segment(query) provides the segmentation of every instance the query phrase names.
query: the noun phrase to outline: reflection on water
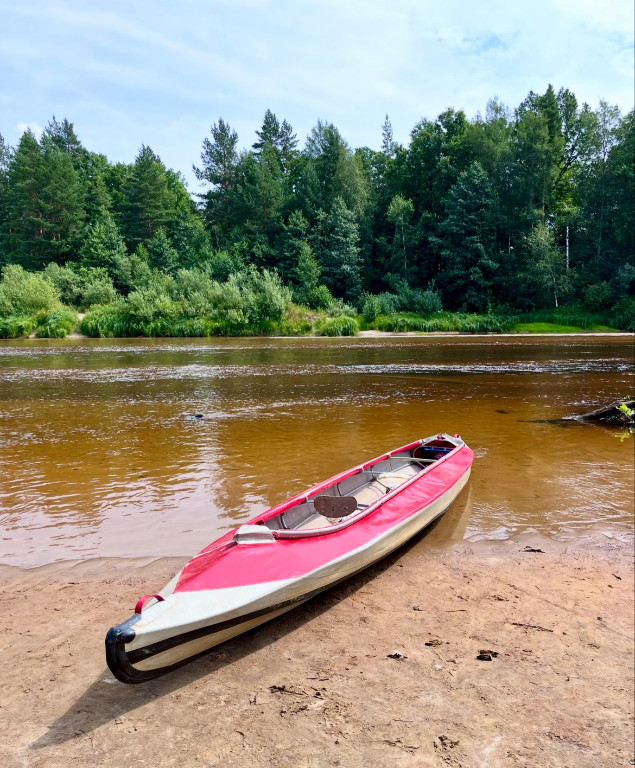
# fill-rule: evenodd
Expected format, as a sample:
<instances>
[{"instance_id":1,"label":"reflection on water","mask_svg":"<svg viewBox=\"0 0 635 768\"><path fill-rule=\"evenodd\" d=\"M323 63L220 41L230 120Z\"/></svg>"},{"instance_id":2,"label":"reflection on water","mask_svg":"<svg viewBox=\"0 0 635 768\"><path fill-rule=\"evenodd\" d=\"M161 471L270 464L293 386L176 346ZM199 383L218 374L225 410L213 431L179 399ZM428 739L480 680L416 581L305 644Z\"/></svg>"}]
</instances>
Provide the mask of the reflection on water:
<instances>
[{"instance_id":1,"label":"reflection on water","mask_svg":"<svg viewBox=\"0 0 635 768\"><path fill-rule=\"evenodd\" d=\"M100 556L183 555L195 552L228 527L342 469L408 441L437 431L460 432L477 455L470 487L430 538L503 537L530 530L561 536L595 528L621 536L631 526L633 510L633 439L622 439L614 430L561 419L633 391L633 350L630 338L594 338L529 339L407 338L344 340L325 339L68 341L0 342L0 560L30 566L60 559ZM205 414L199 421L186 418L193 413Z\"/></svg>"}]
</instances>

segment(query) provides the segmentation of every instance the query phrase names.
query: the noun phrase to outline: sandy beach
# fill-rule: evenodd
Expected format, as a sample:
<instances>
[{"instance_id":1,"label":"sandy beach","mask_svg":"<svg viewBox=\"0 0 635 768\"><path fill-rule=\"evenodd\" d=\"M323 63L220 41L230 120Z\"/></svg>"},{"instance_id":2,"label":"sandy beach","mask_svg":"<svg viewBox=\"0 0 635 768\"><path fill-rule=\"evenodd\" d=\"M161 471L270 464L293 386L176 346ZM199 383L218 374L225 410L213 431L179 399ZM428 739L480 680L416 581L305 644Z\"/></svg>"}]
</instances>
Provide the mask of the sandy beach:
<instances>
[{"instance_id":1,"label":"sandy beach","mask_svg":"<svg viewBox=\"0 0 635 768\"><path fill-rule=\"evenodd\" d=\"M631 546L601 537L564 542L532 538L530 552L526 541L463 543L438 548L430 532L373 568L264 627L236 639L177 672L139 687L117 683L105 666L102 640L107 629L130 613L137 597L162 585L182 562L174 559L153 561L99 560L51 565L38 569L1 568L3 691L1 705L0 762L6 766L257 766L460 766L587 767L633 765L633 574Z\"/></svg>"}]
</instances>

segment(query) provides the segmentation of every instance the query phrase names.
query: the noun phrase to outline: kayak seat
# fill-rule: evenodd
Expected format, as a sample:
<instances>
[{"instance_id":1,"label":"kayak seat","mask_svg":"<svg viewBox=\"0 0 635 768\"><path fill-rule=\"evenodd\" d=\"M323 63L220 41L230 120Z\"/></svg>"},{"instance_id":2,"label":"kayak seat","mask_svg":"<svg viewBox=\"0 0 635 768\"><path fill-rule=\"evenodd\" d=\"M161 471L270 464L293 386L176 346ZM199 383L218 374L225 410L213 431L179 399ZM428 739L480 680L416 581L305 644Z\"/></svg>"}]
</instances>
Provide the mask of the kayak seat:
<instances>
[{"instance_id":1,"label":"kayak seat","mask_svg":"<svg viewBox=\"0 0 635 768\"><path fill-rule=\"evenodd\" d=\"M404 462L408 455L378 462L367 469L343 479L325 492L333 503L339 498L346 497L355 500L356 507L351 514L366 508L380 499L386 494L420 472L423 467L420 459L411 463ZM272 530L305 530L328 527L342 521L351 515L345 514L336 514L332 516L323 513L327 509L315 510L315 497L288 509L263 523ZM347 505L342 504L342 509Z\"/></svg>"},{"instance_id":2,"label":"kayak seat","mask_svg":"<svg viewBox=\"0 0 635 768\"><path fill-rule=\"evenodd\" d=\"M387 488L391 490L419 472L422 468L411 465L407 465L397 471L391 472L385 472L377 475L377 481L379 482Z\"/></svg>"},{"instance_id":3,"label":"kayak seat","mask_svg":"<svg viewBox=\"0 0 635 768\"><path fill-rule=\"evenodd\" d=\"M303 528L316 514L313 506L307 503L301 503L284 511L280 517L281 528L286 529L296 529Z\"/></svg>"},{"instance_id":4,"label":"kayak seat","mask_svg":"<svg viewBox=\"0 0 635 768\"><path fill-rule=\"evenodd\" d=\"M386 493L386 487L373 479L363 487L359 489L353 494L352 494L357 501L358 507L363 508L368 506L376 501Z\"/></svg>"},{"instance_id":5,"label":"kayak seat","mask_svg":"<svg viewBox=\"0 0 635 768\"><path fill-rule=\"evenodd\" d=\"M302 530L315 529L327 527L331 525L331 521L327 518L319 514L315 514L304 522L297 526L295 530Z\"/></svg>"},{"instance_id":6,"label":"kayak seat","mask_svg":"<svg viewBox=\"0 0 635 768\"><path fill-rule=\"evenodd\" d=\"M369 484L369 482L372 478L372 475L361 472L343 479L332 489L342 496L355 496L357 492Z\"/></svg>"}]
</instances>

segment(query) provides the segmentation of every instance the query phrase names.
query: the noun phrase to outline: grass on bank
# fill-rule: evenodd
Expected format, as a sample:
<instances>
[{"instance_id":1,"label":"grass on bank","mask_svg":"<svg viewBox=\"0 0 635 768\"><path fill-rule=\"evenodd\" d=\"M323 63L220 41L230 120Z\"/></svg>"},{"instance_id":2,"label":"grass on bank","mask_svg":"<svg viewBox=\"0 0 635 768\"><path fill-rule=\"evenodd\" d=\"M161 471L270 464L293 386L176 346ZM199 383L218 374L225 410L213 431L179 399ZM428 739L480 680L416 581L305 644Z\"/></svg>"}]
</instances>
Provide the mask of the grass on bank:
<instances>
[{"instance_id":1,"label":"grass on bank","mask_svg":"<svg viewBox=\"0 0 635 768\"><path fill-rule=\"evenodd\" d=\"M617 332L617 330L605 325L594 325L590 328L582 328L578 326L566 325L555 323L537 322L531 323L518 323L513 326L513 332L520 333L531 333L540 334L553 333L557 334L586 332L590 331L595 332Z\"/></svg>"},{"instance_id":2,"label":"grass on bank","mask_svg":"<svg viewBox=\"0 0 635 768\"><path fill-rule=\"evenodd\" d=\"M426 317L413 313L398 313L387 315L381 315L371 322L363 322L363 329L390 332L412 332L431 333L447 332L479 334L484 333L578 333L588 331L615 332L619 330L633 330L632 324L624 323L620 329L615 317L609 314L594 314L574 309L567 308L549 312L536 312L519 315L505 314L473 314L442 312Z\"/></svg>"},{"instance_id":3,"label":"grass on bank","mask_svg":"<svg viewBox=\"0 0 635 768\"><path fill-rule=\"evenodd\" d=\"M8 317L0 318L0 339L12 339L27 338L34 334L37 338L49 338L62 339L67 337L77 326L78 319L76 314L73 310L66 308L58 309L39 313L35 316L27 316L13 315Z\"/></svg>"},{"instance_id":4,"label":"grass on bank","mask_svg":"<svg viewBox=\"0 0 635 768\"><path fill-rule=\"evenodd\" d=\"M29 316L17 315L0 318L0 339L16 339L30 337L63 339L76 329L86 336L96 338L165 337L197 337L296 336L315 335L331 337L355 336L361 330L373 330L395 333L407 332L430 333L448 332L472 334L525 333L531 334L599 332L614 332L618 331L607 317L584 315L542 315L535 313L523 316L470 314L443 312L427 317L411 313L398 313L391 315L381 315L369 323L361 317L340 316L330 317L323 311L315 311L292 304L280 320L258 320L250 322L209 316L192 317L182 313L154 314L148 317L138 317L122 310L120 305L95 306L90 309L79 324L75 311L63 307Z\"/></svg>"}]
</instances>

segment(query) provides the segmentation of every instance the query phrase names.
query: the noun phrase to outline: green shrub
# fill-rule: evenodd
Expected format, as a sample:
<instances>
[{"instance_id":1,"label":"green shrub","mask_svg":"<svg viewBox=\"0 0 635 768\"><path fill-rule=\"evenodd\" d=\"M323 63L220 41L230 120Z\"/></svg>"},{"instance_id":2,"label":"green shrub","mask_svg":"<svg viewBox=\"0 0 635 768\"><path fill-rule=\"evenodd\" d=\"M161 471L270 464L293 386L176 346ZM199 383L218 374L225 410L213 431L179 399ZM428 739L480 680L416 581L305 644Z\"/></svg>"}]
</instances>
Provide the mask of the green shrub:
<instances>
[{"instance_id":1,"label":"green shrub","mask_svg":"<svg viewBox=\"0 0 635 768\"><path fill-rule=\"evenodd\" d=\"M318 324L318 331L320 335L332 337L349 336L354 336L358 333L359 329L356 319L346 316L339 317L331 318Z\"/></svg>"},{"instance_id":2,"label":"green shrub","mask_svg":"<svg viewBox=\"0 0 635 768\"><path fill-rule=\"evenodd\" d=\"M489 315L469 315L460 325L460 332L467 333L504 333L512 330L514 322L512 318L500 317Z\"/></svg>"},{"instance_id":3,"label":"green shrub","mask_svg":"<svg viewBox=\"0 0 635 768\"><path fill-rule=\"evenodd\" d=\"M544 310L526 313L517 318L517 322L528 323L551 323L557 325L575 326L580 329L587 330L592 330L600 326L610 326L614 322L610 312L598 313L592 313L576 307L560 307L562 308L551 310Z\"/></svg>"},{"instance_id":4,"label":"green shrub","mask_svg":"<svg viewBox=\"0 0 635 768\"><path fill-rule=\"evenodd\" d=\"M60 307L60 300L59 293L51 282L40 273L36 274L25 271L21 266L13 264L4 267L2 271L2 279L0 283L0 316L19 315L17 316L33 315L42 310L46 311Z\"/></svg>"},{"instance_id":5,"label":"green shrub","mask_svg":"<svg viewBox=\"0 0 635 768\"><path fill-rule=\"evenodd\" d=\"M604 281L599 283L588 285L584 292L584 305L590 310L595 312L604 310L610 307L613 302L613 289L609 283Z\"/></svg>"},{"instance_id":6,"label":"green shrub","mask_svg":"<svg viewBox=\"0 0 635 768\"><path fill-rule=\"evenodd\" d=\"M505 316L483 315L469 315L458 313L441 313L432 317L426 318L410 313L402 313L388 316L380 315L371 326L377 330L389 332L427 332L498 333L509 331L513 328L514 318Z\"/></svg>"},{"instance_id":7,"label":"green shrub","mask_svg":"<svg viewBox=\"0 0 635 768\"><path fill-rule=\"evenodd\" d=\"M67 309L58 309L41 313L37 317L36 337L41 338L49 338L62 339L72 332L76 325L77 321L77 314Z\"/></svg>"},{"instance_id":8,"label":"green shrub","mask_svg":"<svg viewBox=\"0 0 635 768\"><path fill-rule=\"evenodd\" d=\"M313 325L308 319L284 319L279 324L276 335L285 336L298 336L311 334L313 330Z\"/></svg>"},{"instance_id":9,"label":"green shrub","mask_svg":"<svg viewBox=\"0 0 635 768\"><path fill-rule=\"evenodd\" d=\"M366 322L371 323L381 314L381 303L378 297L369 293L365 298L363 303L362 312L363 317Z\"/></svg>"},{"instance_id":10,"label":"green shrub","mask_svg":"<svg viewBox=\"0 0 635 768\"><path fill-rule=\"evenodd\" d=\"M428 316L442 311L443 307L440 293L432 288L424 290L412 290L410 296L410 304L409 308L420 314Z\"/></svg>"},{"instance_id":11,"label":"green shrub","mask_svg":"<svg viewBox=\"0 0 635 768\"><path fill-rule=\"evenodd\" d=\"M99 267L72 265L61 266L55 263L49 263L42 274L55 286L63 304L86 309L95 304L107 304L115 301L118 296L111 279L106 269Z\"/></svg>"},{"instance_id":12,"label":"green shrub","mask_svg":"<svg viewBox=\"0 0 635 768\"><path fill-rule=\"evenodd\" d=\"M353 318L357 316L358 312L352 305L345 303L341 298L334 298L326 309L327 314L331 317L336 318L343 316L345 316Z\"/></svg>"},{"instance_id":13,"label":"green shrub","mask_svg":"<svg viewBox=\"0 0 635 768\"><path fill-rule=\"evenodd\" d=\"M395 294L386 292L378 295L377 297L380 303L381 310L379 314L386 315L396 314L399 310L400 306L399 301L399 297Z\"/></svg>"},{"instance_id":14,"label":"green shrub","mask_svg":"<svg viewBox=\"0 0 635 768\"><path fill-rule=\"evenodd\" d=\"M94 305L105 305L113 302L119 297L112 283L111 279L107 276L103 276L85 284L81 293L79 305L84 310Z\"/></svg>"},{"instance_id":15,"label":"green shrub","mask_svg":"<svg viewBox=\"0 0 635 768\"><path fill-rule=\"evenodd\" d=\"M70 266L63 266L52 262L47 265L42 274L48 280L54 285L59 295L61 302L67 305L78 306L83 286L83 281L78 272Z\"/></svg>"},{"instance_id":16,"label":"green shrub","mask_svg":"<svg viewBox=\"0 0 635 768\"><path fill-rule=\"evenodd\" d=\"M90 308L81 321L79 326L81 333L87 336L95 338L105 338L112 337L113 333L108 333L111 325L111 319L116 313L115 308L111 306L105 307L96 305Z\"/></svg>"},{"instance_id":17,"label":"green shrub","mask_svg":"<svg viewBox=\"0 0 635 768\"><path fill-rule=\"evenodd\" d=\"M408 316L401 314L392 314L390 315L380 315L371 326L375 329L386 332L402 332L421 331L425 330L425 322L422 318L414 316Z\"/></svg>"},{"instance_id":18,"label":"green shrub","mask_svg":"<svg viewBox=\"0 0 635 768\"><path fill-rule=\"evenodd\" d=\"M306 297L306 303L308 307L317 310L325 310L332 304L333 300L332 294L325 285L319 285L307 292Z\"/></svg>"},{"instance_id":19,"label":"green shrub","mask_svg":"<svg viewBox=\"0 0 635 768\"><path fill-rule=\"evenodd\" d=\"M617 328L623 331L635 332L635 301L631 298L625 297L616 304L611 313L612 325Z\"/></svg>"},{"instance_id":20,"label":"green shrub","mask_svg":"<svg viewBox=\"0 0 635 768\"><path fill-rule=\"evenodd\" d=\"M35 329L36 325L36 319L32 316L19 316L13 315L8 317L0 318L0 339L28 338Z\"/></svg>"},{"instance_id":21,"label":"green shrub","mask_svg":"<svg viewBox=\"0 0 635 768\"><path fill-rule=\"evenodd\" d=\"M247 323L256 323L263 320L279 321L283 318L285 310L291 302L291 290L282 284L280 277L276 273L265 270L259 272L253 265L250 269L231 275L224 288L237 292L240 302L240 309Z\"/></svg>"}]
</instances>

